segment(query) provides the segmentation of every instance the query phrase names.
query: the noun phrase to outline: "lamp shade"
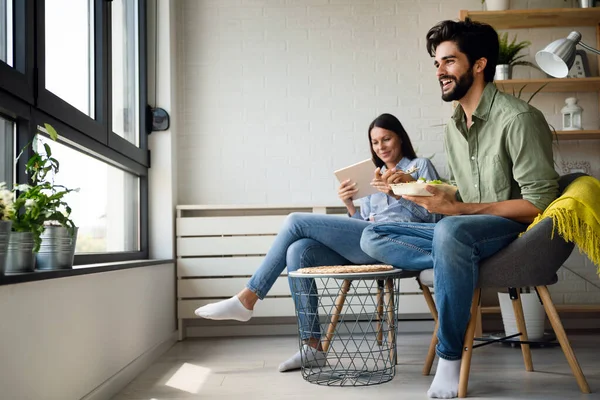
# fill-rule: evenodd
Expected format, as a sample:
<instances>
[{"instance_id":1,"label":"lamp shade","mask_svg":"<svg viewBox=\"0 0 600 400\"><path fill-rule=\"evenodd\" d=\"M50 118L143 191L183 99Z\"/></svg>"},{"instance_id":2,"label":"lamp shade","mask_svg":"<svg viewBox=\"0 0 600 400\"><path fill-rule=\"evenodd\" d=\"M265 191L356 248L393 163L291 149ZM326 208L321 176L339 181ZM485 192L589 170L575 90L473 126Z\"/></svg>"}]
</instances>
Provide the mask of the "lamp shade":
<instances>
[{"instance_id":1,"label":"lamp shade","mask_svg":"<svg viewBox=\"0 0 600 400\"><path fill-rule=\"evenodd\" d=\"M543 71L552 76L558 78L562 78L566 77L574 61L576 52L576 45L581 41L581 35L578 31L573 31L565 38L559 39L549 44L542 50L536 53L535 59L538 65Z\"/></svg>"}]
</instances>

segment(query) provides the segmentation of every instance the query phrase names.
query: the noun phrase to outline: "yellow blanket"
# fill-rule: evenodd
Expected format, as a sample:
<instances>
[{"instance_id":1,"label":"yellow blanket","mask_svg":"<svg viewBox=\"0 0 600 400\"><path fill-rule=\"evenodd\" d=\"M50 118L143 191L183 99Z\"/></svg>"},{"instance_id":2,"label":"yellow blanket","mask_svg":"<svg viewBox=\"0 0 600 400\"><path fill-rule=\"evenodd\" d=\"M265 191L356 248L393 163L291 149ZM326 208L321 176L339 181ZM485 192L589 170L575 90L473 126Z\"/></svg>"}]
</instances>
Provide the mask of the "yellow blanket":
<instances>
[{"instance_id":1,"label":"yellow blanket","mask_svg":"<svg viewBox=\"0 0 600 400\"><path fill-rule=\"evenodd\" d=\"M552 218L554 226L565 240L573 242L579 247L580 251L586 254L592 262L598 266L597 272L600 276L600 181L590 176L584 176L578 178L569 185L561 196L549 205L547 209L535 219L527 229L531 229L537 222L546 217Z\"/></svg>"}]
</instances>

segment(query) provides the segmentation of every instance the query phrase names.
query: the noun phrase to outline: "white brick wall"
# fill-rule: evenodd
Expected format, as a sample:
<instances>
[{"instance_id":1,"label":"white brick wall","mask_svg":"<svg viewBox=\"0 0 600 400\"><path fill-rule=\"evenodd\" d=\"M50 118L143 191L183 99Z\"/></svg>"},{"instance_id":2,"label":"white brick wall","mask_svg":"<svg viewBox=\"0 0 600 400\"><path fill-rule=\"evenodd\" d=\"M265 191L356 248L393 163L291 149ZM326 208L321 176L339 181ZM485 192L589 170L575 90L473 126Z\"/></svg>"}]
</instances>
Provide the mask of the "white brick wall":
<instances>
[{"instance_id":1,"label":"white brick wall","mask_svg":"<svg viewBox=\"0 0 600 400\"><path fill-rule=\"evenodd\" d=\"M369 157L366 127L379 113L389 112L398 116L410 135L421 156L430 156L441 174L446 175L446 158L443 152L441 124L449 118L452 106L441 101L434 69L424 46L424 37L428 29L440 20L458 18L459 9L482 9L478 0L179 0L177 14L177 54L179 110L178 115L178 204L217 204L338 203L333 170ZM561 128L560 110L566 97L575 94L584 110L584 127L596 130L599 126L597 94L540 93L533 102L557 129ZM556 148L557 161L585 160L591 162L593 175L600 177L600 141L562 142ZM529 59L549 41L566 35L571 29L515 30L521 40L532 40ZM571 5L561 0L513 1L515 8L563 7ZM515 78L544 77L541 72L525 67L516 67ZM578 28L587 43L594 45L596 36L593 28ZM597 75L597 59L590 56L592 72ZM568 291L562 295L564 301L571 301L575 295ZM584 287L594 293L593 301L600 300L598 289ZM582 269L594 269L579 258Z\"/></svg>"}]
</instances>

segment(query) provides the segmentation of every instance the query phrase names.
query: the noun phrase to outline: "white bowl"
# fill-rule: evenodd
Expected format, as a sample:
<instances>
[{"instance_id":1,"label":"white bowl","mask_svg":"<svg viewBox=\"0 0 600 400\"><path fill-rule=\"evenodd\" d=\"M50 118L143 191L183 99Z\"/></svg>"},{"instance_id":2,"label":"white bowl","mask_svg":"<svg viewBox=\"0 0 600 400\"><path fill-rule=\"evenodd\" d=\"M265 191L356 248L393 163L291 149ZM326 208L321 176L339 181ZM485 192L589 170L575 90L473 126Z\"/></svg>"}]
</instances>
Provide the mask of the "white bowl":
<instances>
[{"instance_id":1,"label":"white bowl","mask_svg":"<svg viewBox=\"0 0 600 400\"><path fill-rule=\"evenodd\" d=\"M419 182L414 182L412 183L408 183L392 184L390 185L395 195L399 195L422 196L432 196L432 194L426 190L426 186L430 185L447 192L455 193L458 187L444 183L440 184L436 184Z\"/></svg>"}]
</instances>

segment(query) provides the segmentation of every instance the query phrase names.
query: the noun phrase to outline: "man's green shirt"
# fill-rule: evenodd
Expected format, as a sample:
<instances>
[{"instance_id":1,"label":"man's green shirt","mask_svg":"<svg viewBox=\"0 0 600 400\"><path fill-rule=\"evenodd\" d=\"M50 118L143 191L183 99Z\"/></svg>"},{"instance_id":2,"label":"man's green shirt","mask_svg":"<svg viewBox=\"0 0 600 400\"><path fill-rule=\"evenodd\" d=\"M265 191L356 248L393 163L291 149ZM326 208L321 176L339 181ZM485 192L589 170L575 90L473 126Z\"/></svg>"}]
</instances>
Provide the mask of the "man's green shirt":
<instances>
[{"instance_id":1,"label":"man's green shirt","mask_svg":"<svg viewBox=\"0 0 600 400\"><path fill-rule=\"evenodd\" d=\"M558 175L553 166L552 134L544 117L540 111L514 96L500 92L492 83L488 83L473 115L471 128L467 128L465 115L462 106L458 105L451 120L446 126L444 139L448 157L451 176L458 186L460 198L467 203L487 203L521 198L527 200L542 211L558 196Z\"/></svg>"}]
</instances>

